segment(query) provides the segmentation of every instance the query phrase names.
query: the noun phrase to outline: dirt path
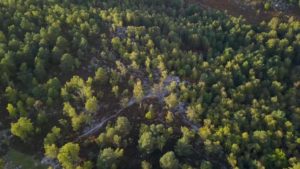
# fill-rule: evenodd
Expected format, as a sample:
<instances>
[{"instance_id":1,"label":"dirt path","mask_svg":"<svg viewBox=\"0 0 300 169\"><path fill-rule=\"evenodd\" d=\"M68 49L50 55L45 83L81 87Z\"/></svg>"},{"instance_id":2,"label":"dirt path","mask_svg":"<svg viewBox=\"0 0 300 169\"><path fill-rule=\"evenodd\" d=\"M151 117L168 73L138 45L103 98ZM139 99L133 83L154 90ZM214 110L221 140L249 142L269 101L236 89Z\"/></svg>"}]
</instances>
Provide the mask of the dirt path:
<instances>
[{"instance_id":1,"label":"dirt path","mask_svg":"<svg viewBox=\"0 0 300 169\"><path fill-rule=\"evenodd\" d=\"M260 10L261 8L260 13L254 6L242 4L241 0L186 0L192 3L196 3L207 9L215 9L223 11L227 11L230 15L238 17L241 15L251 24L257 24L261 22L262 21L268 21L274 17L279 17L284 19L288 19L291 16L300 21L300 10L296 8L292 8L283 13L283 12L279 11L271 10L267 12L263 11L262 7L258 7Z\"/></svg>"},{"instance_id":2,"label":"dirt path","mask_svg":"<svg viewBox=\"0 0 300 169\"><path fill-rule=\"evenodd\" d=\"M138 104L145 101L149 99L157 99L160 103L164 103L164 99L169 93L169 92L167 88L172 82L176 82L177 86L181 82L180 78L176 76L168 76L162 83L160 87L155 90L156 91L152 90L147 91L145 96L140 100L142 101L138 101L133 97L132 97L125 107L120 109L116 112L111 115L102 118L101 121L96 124L95 124L83 132L76 140L77 141L78 141L83 138L93 135L98 132L103 127L107 124L107 122L118 117L119 116L127 109L136 104ZM198 125L188 120L185 114L186 110L185 108L186 108L184 103L180 103L175 109L175 112L179 114L182 119L182 122L188 126L190 126L193 130L198 131L199 127Z\"/></svg>"}]
</instances>

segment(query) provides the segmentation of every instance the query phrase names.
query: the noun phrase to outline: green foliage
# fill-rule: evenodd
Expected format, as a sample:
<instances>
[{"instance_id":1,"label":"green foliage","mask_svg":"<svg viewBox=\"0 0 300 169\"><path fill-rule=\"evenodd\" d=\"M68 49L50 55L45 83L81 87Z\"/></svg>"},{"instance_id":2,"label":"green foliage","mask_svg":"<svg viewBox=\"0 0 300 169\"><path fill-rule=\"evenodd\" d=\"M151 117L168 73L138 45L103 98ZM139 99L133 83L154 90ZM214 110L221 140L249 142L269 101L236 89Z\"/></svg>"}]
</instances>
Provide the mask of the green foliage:
<instances>
[{"instance_id":1,"label":"green foliage","mask_svg":"<svg viewBox=\"0 0 300 169\"><path fill-rule=\"evenodd\" d=\"M94 97L88 99L85 104L85 109L90 113L95 113L98 109L99 105L98 107L98 102L96 97L92 96Z\"/></svg>"},{"instance_id":2,"label":"green foliage","mask_svg":"<svg viewBox=\"0 0 300 169\"><path fill-rule=\"evenodd\" d=\"M90 78L86 81L85 81L81 78L78 76L73 76L71 80L67 82L61 91L61 95L66 102L64 103L63 110L64 114L70 117L72 126L74 130L75 131L79 130L80 126L81 128L83 124L90 122L90 116L97 111L99 107L98 104L97 98L93 95L94 92L91 87L92 83L92 79ZM85 109L87 113L81 112L78 111L78 103L85 108ZM73 103L77 103L77 105L76 109L70 104Z\"/></svg>"},{"instance_id":3,"label":"green foliage","mask_svg":"<svg viewBox=\"0 0 300 169\"><path fill-rule=\"evenodd\" d=\"M151 120L155 118L155 113L152 105L151 104L148 112L146 112L145 117L146 119Z\"/></svg>"},{"instance_id":4,"label":"green foliage","mask_svg":"<svg viewBox=\"0 0 300 169\"><path fill-rule=\"evenodd\" d=\"M139 144L139 148L143 151L145 151L147 153L151 153L153 151L155 144L155 139L152 134L151 132L143 132L141 136L140 135Z\"/></svg>"},{"instance_id":5,"label":"green foliage","mask_svg":"<svg viewBox=\"0 0 300 169\"><path fill-rule=\"evenodd\" d=\"M5 35L1 30L0 33L0 41L1 43L5 43L7 40Z\"/></svg>"},{"instance_id":6,"label":"green foliage","mask_svg":"<svg viewBox=\"0 0 300 169\"><path fill-rule=\"evenodd\" d=\"M55 126L50 130L52 131L48 133L44 140L44 144L46 145L51 144L53 144L58 141L59 138L60 140L61 136L61 129Z\"/></svg>"},{"instance_id":7,"label":"green foliage","mask_svg":"<svg viewBox=\"0 0 300 169\"><path fill-rule=\"evenodd\" d=\"M17 100L17 94L18 94L17 90L13 88L10 86L8 86L5 90L5 94L9 102L15 103Z\"/></svg>"},{"instance_id":8,"label":"green foliage","mask_svg":"<svg viewBox=\"0 0 300 169\"><path fill-rule=\"evenodd\" d=\"M45 152L45 156L50 157L48 158L53 158L53 159L57 157L58 153L58 147L54 144L48 144L44 145Z\"/></svg>"},{"instance_id":9,"label":"green foliage","mask_svg":"<svg viewBox=\"0 0 300 169\"><path fill-rule=\"evenodd\" d=\"M97 139L97 142L101 145L115 145L119 146L123 143L121 142L130 132L132 127L129 121L126 117L121 116L119 117L118 117L114 125L112 126L107 126L106 128L106 132L104 132L99 135Z\"/></svg>"},{"instance_id":10,"label":"green foliage","mask_svg":"<svg viewBox=\"0 0 300 169\"><path fill-rule=\"evenodd\" d=\"M254 131L253 136L253 138L262 143L266 143L268 141L267 138L268 138L267 133L266 131Z\"/></svg>"},{"instance_id":11,"label":"green foliage","mask_svg":"<svg viewBox=\"0 0 300 169\"><path fill-rule=\"evenodd\" d=\"M153 124L149 126L144 124L143 123L140 129L140 136L138 142L139 149L144 153L146 153L148 154L152 152L156 149L162 150L166 144L169 138L172 134L173 132L172 128L166 128L161 124L155 125Z\"/></svg>"},{"instance_id":12,"label":"green foliage","mask_svg":"<svg viewBox=\"0 0 300 169\"><path fill-rule=\"evenodd\" d=\"M200 104L196 104L198 105L189 106L187 109L186 114L187 112L187 116L191 121L195 121L200 118L202 113L203 113L204 109L202 105Z\"/></svg>"},{"instance_id":13,"label":"green foliage","mask_svg":"<svg viewBox=\"0 0 300 169\"><path fill-rule=\"evenodd\" d=\"M11 124L11 130L12 134L21 138L21 139L25 141L25 140L29 139L32 134L35 134L33 133L34 131L34 127L30 119L29 119L25 117L20 117L17 122Z\"/></svg>"},{"instance_id":14,"label":"green foliage","mask_svg":"<svg viewBox=\"0 0 300 169\"><path fill-rule=\"evenodd\" d=\"M9 113L10 116L12 117L16 117L17 115L17 111L15 107L11 104L9 103L6 108Z\"/></svg>"},{"instance_id":15,"label":"green foliage","mask_svg":"<svg viewBox=\"0 0 300 169\"><path fill-rule=\"evenodd\" d=\"M267 1L264 5L264 9L267 11L269 11L271 7L271 4L268 2Z\"/></svg>"},{"instance_id":16,"label":"green foliage","mask_svg":"<svg viewBox=\"0 0 300 169\"><path fill-rule=\"evenodd\" d=\"M106 70L104 68L100 67L99 67L95 73L95 74L94 78L97 83L102 84L106 84L108 80L108 76Z\"/></svg>"},{"instance_id":17,"label":"green foliage","mask_svg":"<svg viewBox=\"0 0 300 169\"><path fill-rule=\"evenodd\" d=\"M145 161L142 161L141 164L141 169L151 169L152 167L152 166L149 162Z\"/></svg>"},{"instance_id":18,"label":"green foliage","mask_svg":"<svg viewBox=\"0 0 300 169\"><path fill-rule=\"evenodd\" d=\"M210 162L208 161L204 160L201 162L200 169L212 169L212 166Z\"/></svg>"},{"instance_id":19,"label":"green foliage","mask_svg":"<svg viewBox=\"0 0 300 169\"><path fill-rule=\"evenodd\" d=\"M177 97L176 94L172 93L170 95L165 98L165 101L169 108L174 108L178 103Z\"/></svg>"},{"instance_id":20,"label":"green foliage","mask_svg":"<svg viewBox=\"0 0 300 169\"><path fill-rule=\"evenodd\" d=\"M5 164L3 159L0 159L0 169L4 169Z\"/></svg>"},{"instance_id":21,"label":"green foliage","mask_svg":"<svg viewBox=\"0 0 300 169\"><path fill-rule=\"evenodd\" d=\"M128 135L131 128L131 125L128 119L125 117L119 116L121 117L118 117L115 125L115 129L123 135Z\"/></svg>"},{"instance_id":22,"label":"green foliage","mask_svg":"<svg viewBox=\"0 0 300 169\"><path fill-rule=\"evenodd\" d=\"M64 103L64 105L63 110L65 114L71 117L75 117L76 116L76 112L75 108L73 108L71 104L68 102Z\"/></svg>"},{"instance_id":23,"label":"green foliage","mask_svg":"<svg viewBox=\"0 0 300 169\"><path fill-rule=\"evenodd\" d=\"M144 95L143 87L142 84L141 80L139 80L134 84L133 93L134 97L139 101L141 101Z\"/></svg>"},{"instance_id":24,"label":"green foliage","mask_svg":"<svg viewBox=\"0 0 300 169\"><path fill-rule=\"evenodd\" d=\"M183 135L177 142L175 149L176 154L180 155L181 156L188 156L192 154L193 150L192 144L191 140L195 137L195 133L194 132L189 130L189 129L185 127L181 127L181 131Z\"/></svg>"},{"instance_id":25,"label":"green foliage","mask_svg":"<svg viewBox=\"0 0 300 169\"><path fill-rule=\"evenodd\" d=\"M78 76L73 76L65 85L62 89L61 91L61 95L65 101L76 101L80 102L81 100L85 100L89 98L93 97L93 91L91 88L91 84L88 83Z\"/></svg>"},{"instance_id":26,"label":"green foliage","mask_svg":"<svg viewBox=\"0 0 300 169\"><path fill-rule=\"evenodd\" d=\"M100 169L116 169L118 165L118 159L122 157L124 152L124 150L122 149L115 149L115 150L111 148L106 148L102 150L101 150L98 157L97 163L97 167Z\"/></svg>"},{"instance_id":27,"label":"green foliage","mask_svg":"<svg viewBox=\"0 0 300 169\"><path fill-rule=\"evenodd\" d=\"M286 168L288 164L288 161L286 155L283 151L279 149L275 149L275 150L272 154L268 155L265 161L265 164L267 168Z\"/></svg>"},{"instance_id":28,"label":"green foliage","mask_svg":"<svg viewBox=\"0 0 300 169\"><path fill-rule=\"evenodd\" d=\"M172 123L174 120L174 116L172 112L170 111L168 111L165 118L167 123Z\"/></svg>"},{"instance_id":29,"label":"green foliage","mask_svg":"<svg viewBox=\"0 0 300 169\"><path fill-rule=\"evenodd\" d=\"M160 158L160 164L161 168L166 169L178 169L179 167L179 162L176 158L174 152L171 151L166 153Z\"/></svg>"},{"instance_id":30,"label":"green foliage","mask_svg":"<svg viewBox=\"0 0 300 169\"><path fill-rule=\"evenodd\" d=\"M61 165L66 169L72 169L76 168L79 164L80 160L79 154L80 148L78 144L70 143L68 143L59 149L59 154L58 152L57 158Z\"/></svg>"},{"instance_id":31,"label":"green foliage","mask_svg":"<svg viewBox=\"0 0 300 169\"><path fill-rule=\"evenodd\" d=\"M73 57L69 54L65 54L63 55L62 56L60 62L60 67L63 71L64 72L72 72L75 68L75 61Z\"/></svg>"}]
</instances>

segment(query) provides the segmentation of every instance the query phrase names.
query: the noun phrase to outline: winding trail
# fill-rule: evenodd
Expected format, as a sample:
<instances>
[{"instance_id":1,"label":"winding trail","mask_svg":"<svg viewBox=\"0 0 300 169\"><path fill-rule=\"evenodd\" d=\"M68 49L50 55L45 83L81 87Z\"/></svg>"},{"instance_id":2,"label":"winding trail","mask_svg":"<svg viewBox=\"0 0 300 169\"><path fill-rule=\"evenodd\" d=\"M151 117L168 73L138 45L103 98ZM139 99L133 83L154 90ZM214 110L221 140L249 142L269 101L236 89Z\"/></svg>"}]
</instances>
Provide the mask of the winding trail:
<instances>
[{"instance_id":1,"label":"winding trail","mask_svg":"<svg viewBox=\"0 0 300 169\"><path fill-rule=\"evenodd\" d=\"M173 82L175 81L177 85L181 82L178 76L168 76L162 83L159 87L151 90L151 89L146 92L146 95L140 100L142 101L138 101L133 97L132 97L125 107L122 108L112 115L105 117L103 117L101 121L97 124L96 123L93 127L86 131L78 137L76 141L80 140L81 139L92 135L97 133L107 122L118 117L118 116L124 112L124 110L134 105L144 101L148 99L152 99L155 98L159 100L159 102L163 103L164 99L164 97L168 95L169 91L167 90L167 86L168 86ZM186 106L184 103L180 103L175 109L177 113L179 113L182 119L181 119L184 123L190 126L193 130L198 131L199 127L199 126L195 124L188 120L185 114Z\"/></svg>"},{"instance_id":2,"label":"winding trail","mask_svg":"<svg viewBox=\"0 0 300 169\"><path fill-rule=\"evenodd\" d=\"M100 130L98 129L100 129L109 121L117 117L126 109L137 103L139 103L135 100L137 99L131 98L127 105L123 108L119 110L114 114L110 116L102 118L101 122L100 122L94 126L90 129L86 131L81 135L77 138L80 139L86 137L87 137L94 134ZM150 98L154 96L145 96L142 100L142 101Z\"/></svg>"}]
</instances>

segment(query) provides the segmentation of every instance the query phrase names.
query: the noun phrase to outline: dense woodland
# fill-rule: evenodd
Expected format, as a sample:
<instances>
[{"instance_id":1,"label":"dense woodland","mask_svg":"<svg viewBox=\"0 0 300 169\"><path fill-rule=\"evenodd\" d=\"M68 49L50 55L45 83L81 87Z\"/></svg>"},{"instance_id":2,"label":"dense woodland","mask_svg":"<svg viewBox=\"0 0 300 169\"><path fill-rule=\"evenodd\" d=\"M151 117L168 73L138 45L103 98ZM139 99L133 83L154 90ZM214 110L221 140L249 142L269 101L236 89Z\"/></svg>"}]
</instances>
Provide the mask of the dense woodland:
<instances>
[{"instance_id":1,"label":"dense woodland","mask_svg":"<svg viewBox=\"0 0 300 169\"><path fill-rule=\"evenodd\" d=\"M287 22L277 18L255 25L248 24L242 17L236 18L219 11L205 10L198 6L179 0L102 0L0 0L0 129L8 129L13 137L0 140L0 155L4 155L9 147L36 154L49 160L49 168L80 169L113 169L117 168L168 169L215 169L219 168L264 169L300 168L300 22L290 18ZM0 159L0 168L6 164Z\"/></svg>"}]
</instances>

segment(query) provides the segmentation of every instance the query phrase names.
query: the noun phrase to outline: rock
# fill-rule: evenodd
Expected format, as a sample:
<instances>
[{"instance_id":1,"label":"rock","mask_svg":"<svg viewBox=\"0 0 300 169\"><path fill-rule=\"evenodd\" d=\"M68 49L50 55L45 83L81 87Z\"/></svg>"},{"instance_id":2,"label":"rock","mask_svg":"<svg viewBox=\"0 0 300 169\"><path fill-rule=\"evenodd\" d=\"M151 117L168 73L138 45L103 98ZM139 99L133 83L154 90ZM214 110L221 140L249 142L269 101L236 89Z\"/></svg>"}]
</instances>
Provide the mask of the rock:
<instances>
[{"instance_id":1,"label":"rock","mask_svg":"<svg viewBox=\"0 0 300 169\"><path fill-rule=\"evenodd\" d=\"M45 164L44 165L50 166L54 169L61 169L61 167L58 162L57 160L46 157L45 157L41 160L41 164Z\"/></svg>"}]
</instances>

